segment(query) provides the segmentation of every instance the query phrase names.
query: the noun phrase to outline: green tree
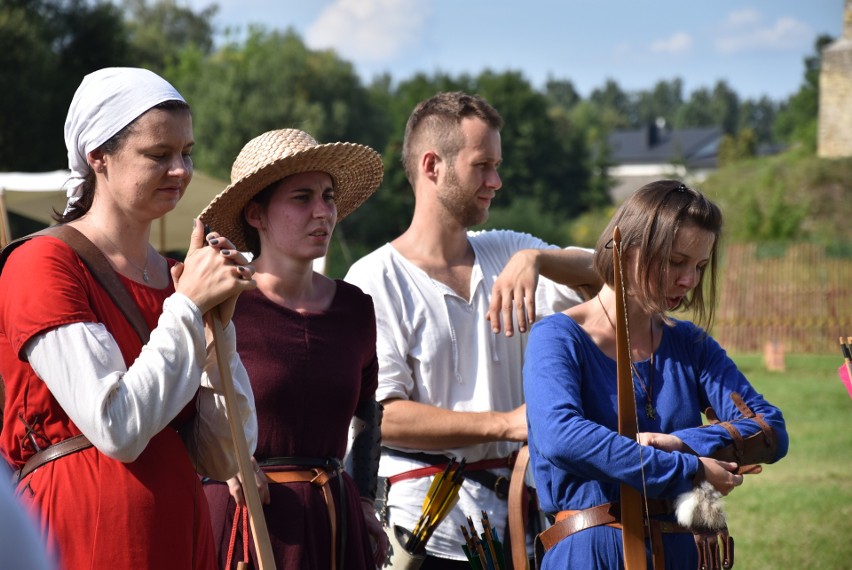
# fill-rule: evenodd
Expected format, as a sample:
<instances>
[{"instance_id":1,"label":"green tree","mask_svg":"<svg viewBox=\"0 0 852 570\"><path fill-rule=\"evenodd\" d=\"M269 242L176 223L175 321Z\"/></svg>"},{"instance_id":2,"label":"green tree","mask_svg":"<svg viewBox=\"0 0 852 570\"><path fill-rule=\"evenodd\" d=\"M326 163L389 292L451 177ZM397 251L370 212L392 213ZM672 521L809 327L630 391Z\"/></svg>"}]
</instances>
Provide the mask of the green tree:
<instances>
[{"instance_id":1,"label":"green tree","mask_svg":"<svg viewBox=\"0 0 852 570\"><path fill-rule=\"evenodd\" d=\"M725 134L721 140L718 152L718 161L720 166L725 166L743 160L754 158L757 154L757 142L756 137L753 131L749 129L744 129L735 136Z\"/></svg>"},{"instance_id":2,"label":"green tree","mask_svg":"<svg viewBox=\"0 0 852 570\"><path fill-rule=\"evenodd\" d=\"M665 119L668 124L673 123L676 114L683 102L683 83L681 79L677 78L670 81L659 81L652 90L639 92L635 104L636 110L632 114L636 116L638 121L638 126L643 126L654 122L659 118Z\"/></svg>"},{"instance_id":3,"label":"green tree","mask_svg":"<svg viewBox=\"0 0 852 570\"><path fill-rule=\"evenodd\" d=\"M797 93L793 95L782 105L775 122L775 133L778 138L791 144L800 144L805 152L812 153L816 152L816 145L819 99L819 79L823 48L833 41L829 35L820 35L815 42L815 53L805 58L805 69L803 83Z\"/></svg>"},{"instance_id":4,"label":"green tree","mask_svg":"<svg viewBox=\"0 0 852 570\"><path fill-rule=\"evenodd\" d=\"M757 143L768 143L774 140L772 131L776 116L778 112L779 104L773 101L764 95L758 100L748 100L744 101L740 108L739 121L738 130L748 129L752 130L756 139Z\"/></svg>"},{"instance_id":5,"label":"green tree","mask_svg":"<svg viewBox=\"0 0 852 570\"><path fill-rule=\"evenodd\" d=\"M723 81L718 81L712 90L705 88L700 88L693 92L688 100L679 110L675 119L676 128L720 126L725 133L732 134L736 133L739 125L739 99L736 93Z\"/></svg>"},{"instance_id":6,"label":"green tree","mask_svg":"<svg viewBox=\"0 0 852 570\"><path fill-rule=\"evenodd\" d=\"M125 12L128 38L140 66L162 74L171 65L177 62L180 52L191 46L203 54L209 54L213 47L213 27L212 20L218 11L218 6L214 4L203 9L197 13L173 0L156 0L150 4L145 0L123 0L122 5Z\"/></svg>"},{"instance_id":7,"label":"green tree","mask_svg":"<svg viewBox=\"0 0 852 570\"><path fill-rule=\"evenodd\" d=\"M253 27L244 43L230 42L208 57L193 47L183 51L178 64L169 70L169 75L193 107L195 135L198 149L196 163L199 168L216 176L228 178L232 162L244 144L265 131L288 127L299 128L311 133L319 142L341 140L381 146L385 133L378 131L370 119L381 113L372 106L370 98L350 64L342 60L331 50L315 51L309 49L292 29L280 34Z\"/></svg>"},{"instance_id":8,"label":"green tree","mask_svg":"<svg viewBox=\"0 0 852 570\"><path fill-rule=\"evenodd\" d=\"M729 133L736 133L738 129L740 106L739 97L724 80L719 80L714 87L711 102L711 111L715 119L714 125L721 127L724 132Z\"/></svg>"},{"instance_id":9,"label":"green tree","mask_svg":"<svg viewBox=\"0 0 852 570\"><path fill-rule=\"evenodd\" d=\"M587 156L587 168L590 174L590 179L586 190L580 198L586 208L593 208L609 198L606 187L599 184L600 180L598 173L602 172L601 159L605 159L605 154L598 151L610 128L607 121L614 123L620 120L611 109L599 110L595 104L583 100L571 82L566 80L557 80L549 78L545 86L545 96L549 106L548 114L554 126L558 139L563 141L567 148L577 148L581 155Z\"/></svg>"},{"instance_id":10,"label":"green tree","mask_svg":"<svg viewBox=\"0 0 852 570\"><path fill-rule=\"evenodd\" d=\"M535 198L543 207L567 218L575 216L598 204L600 197L593 194L591 184L590 156L584 134L568 125L555 122L547 97L533 89L523 76L515 72L494 73L485 71L476 78L480 93L502 113L505 123L502 135L504 165L500 168L505 190L498 193L495 205L507 208L515 197L528 196Z\"/></svg>"},{"instance_id":11,"label":"green tree","mask_svg":"<svg viewBox=\"0 0 852 570\"><path fill-rule=\"evenodd\" d=\"M511 229L517 231L531 234L551 244L567 246L574 244L570 240L568 229L567 217L552 210L544 208L538 200L530 197L521 197L514 200L510 207L491 207L488 219L482 228L491 229Z\"/></svg>"},{"instance_id":12,"label":"green tree","mask_svg":"<svg viewBox=\"0 0 852 570\"><path fill-rule=\"evenodd\" d=\"M83 76L104 66L134 65L120 11L111 4L100 2L91 3L84 0L5 0L0 6L0 84L5 86L0 95L0 169L42 171L63 168L67 163L62 135L65 116L72 97Z\"/></svg>"},{"instance_id":13,"label":"green tree","mask_svg":"<svg viewBox=\"0 0 852 570\"><path fill-rule=\"evenodd\" d=\"M603 88L593 90L588 100L600 109L607 112L611 112L613 116L619 117L619 124L614 126L617 128L639 127L638 118L636 114L635 109L631 102L630 96L620 88L618 84L612 79L608 79Z\"/></svg>"},{"instance_id":14,"label":"green tree","mask_svg":"<svg viewBox=\"0 0 852 570\"><path fill-rule=\"evenodd\" d=\"M545 85L545 94L551 105L562 108L566 111L570 111L573 107L582 101L582 97L576 90L572 82L565 80L557 80L549 77Z\"/></svg>"}]
</instances>

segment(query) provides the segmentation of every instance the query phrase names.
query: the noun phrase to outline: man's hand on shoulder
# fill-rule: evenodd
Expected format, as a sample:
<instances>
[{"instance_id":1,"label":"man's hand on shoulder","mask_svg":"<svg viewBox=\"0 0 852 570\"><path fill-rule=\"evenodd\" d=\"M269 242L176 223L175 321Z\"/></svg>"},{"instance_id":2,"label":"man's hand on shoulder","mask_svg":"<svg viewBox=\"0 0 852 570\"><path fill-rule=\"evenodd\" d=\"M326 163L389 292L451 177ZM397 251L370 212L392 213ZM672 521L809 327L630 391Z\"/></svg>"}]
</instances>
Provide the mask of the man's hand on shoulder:
<instances>
[{"instance_id":1,"label":"man's hand on shoulder","mask_svg":"<svg viewBox=\"0 0 852 570\"><path fill-rule=\"evenodd\" d=\"M492 330L495 334L499 334L502 329L508 338L514 334L514 326L513 315L517 321L518 331L522 333L527 331L535 320L536 311L535 296L539 275L539 250L527 249L518 251L509 260L495 281L492 288L491 297L487 318L491 324Z\"/></svg>"}]
</instances>

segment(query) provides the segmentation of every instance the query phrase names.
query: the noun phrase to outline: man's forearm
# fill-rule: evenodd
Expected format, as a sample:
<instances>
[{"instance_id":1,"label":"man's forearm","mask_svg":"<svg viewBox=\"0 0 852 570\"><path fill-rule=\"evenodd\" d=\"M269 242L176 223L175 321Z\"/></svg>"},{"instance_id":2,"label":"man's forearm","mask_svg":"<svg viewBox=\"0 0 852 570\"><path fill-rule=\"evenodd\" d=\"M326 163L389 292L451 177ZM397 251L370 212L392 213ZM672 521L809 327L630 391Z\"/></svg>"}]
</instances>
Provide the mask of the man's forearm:
<instances>
[{"instance_id":1,"label":"man's forearm","mask_svg":"<svg viewBox=\"0 0 852 570\"><path fill-rule=\"evenodd\" d=\"M507 412L457 412L422 403L404 400L388 400L383 403L385 408L382 426L382 442L394 446L426 451L448 449L496 441L526 441L526 423L523 408Z\"/></svg>"},{"instance_id":2,"label":"man's forearm","mask_svg":"<svg viewBox=\"0 0 852 570\"><path fill-rule=\"evenodd\" d=\"M546 249L538 250L538 259L539 274L558 283L573 287L585 285L600 287L601 283L593 267L593 255L589 250L578 248L568 248L566 249Z\"/></svg>"}]
</instances>

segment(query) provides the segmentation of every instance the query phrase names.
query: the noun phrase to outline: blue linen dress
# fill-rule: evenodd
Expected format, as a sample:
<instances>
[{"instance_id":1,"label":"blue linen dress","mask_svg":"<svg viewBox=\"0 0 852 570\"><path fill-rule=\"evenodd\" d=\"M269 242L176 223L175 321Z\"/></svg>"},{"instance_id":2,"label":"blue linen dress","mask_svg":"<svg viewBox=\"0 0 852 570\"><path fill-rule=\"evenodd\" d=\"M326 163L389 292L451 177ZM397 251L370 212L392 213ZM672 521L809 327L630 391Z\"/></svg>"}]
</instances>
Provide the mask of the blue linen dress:
<instances>
[{"instance_id":1,"label":"blue linen dress","mask_svg":"<svg viewBox=\"0 0 852 570\"><path fill-rule=\"evenodd\" d=\"M569 317L560 313L545 318L532 327L525 357L524 386L527 409L531 465L542 510L549 513L572 509L583 509L619 500L619 484L627 483L653 499L673 499L692 488L699 461L694 455L639 446L635 441L617 434L617 401L616 362L602 352L581 327ZM749 407L774 428L778 443L775 461L787 454L788 438L782 413L757 393L719 344L693 323L676 320L672 327L666 327L654 359L653 401L655 420L645 414L646 393L639 382L634 380L639 432L672 433L703 457L733 442L729 434L721 426L702 426L701 411L711 406L722 421L742 418L729 395L737 391ZM560 542L545 555L542 568L623 569L621 530L603 526L580 531ZM663 534L667 568L697 568L697 556L691 534ZM757 422L742 419L735 424L745 438L761 430ZM650 361L636 363L637 371L647 385L650 378Z\"/></svg>"}]
</instances>

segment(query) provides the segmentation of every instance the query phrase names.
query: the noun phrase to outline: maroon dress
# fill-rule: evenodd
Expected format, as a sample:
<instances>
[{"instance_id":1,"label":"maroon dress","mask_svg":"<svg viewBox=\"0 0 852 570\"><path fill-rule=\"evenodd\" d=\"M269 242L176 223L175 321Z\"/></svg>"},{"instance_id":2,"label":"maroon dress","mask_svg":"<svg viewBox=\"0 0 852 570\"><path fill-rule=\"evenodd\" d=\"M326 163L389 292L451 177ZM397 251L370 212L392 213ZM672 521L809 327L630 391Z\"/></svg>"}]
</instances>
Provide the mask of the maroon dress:
<instances>
[{"instance_id":1,"label":"maroon dress","mask_svg":"<svg viewBox=\"0 0 852 570\"><path fill-rule=\"evenodd\" d=\"M258 443L255 457L260 461L282 457L319 458L344 458L350 421L359 402L374 399L377 383L376 330L372 299L354 286L338 279L336 292L330 307L326 311L303 314L273 303L257 290L240 295L233 320L237 331L237 349L248 372L255 396L258 419ZM270 484L271 503L263 506L277 569L328 570L331 564L331 529L328 511L321 488L306 482ZM344 561L346 570L374 568L372 550L355 483L344 471L341 476L345 495L341 503L339 478L332 479L329 485L334 497L337 517L338 557ZM205 484L221 568L226 566L236 505L224 483L210 482ZM233 566L242 558L242 525L238 525ZM343 534L346 543L340 551Z\"/></svg>"}]
</instances>

